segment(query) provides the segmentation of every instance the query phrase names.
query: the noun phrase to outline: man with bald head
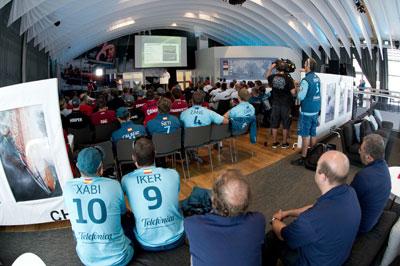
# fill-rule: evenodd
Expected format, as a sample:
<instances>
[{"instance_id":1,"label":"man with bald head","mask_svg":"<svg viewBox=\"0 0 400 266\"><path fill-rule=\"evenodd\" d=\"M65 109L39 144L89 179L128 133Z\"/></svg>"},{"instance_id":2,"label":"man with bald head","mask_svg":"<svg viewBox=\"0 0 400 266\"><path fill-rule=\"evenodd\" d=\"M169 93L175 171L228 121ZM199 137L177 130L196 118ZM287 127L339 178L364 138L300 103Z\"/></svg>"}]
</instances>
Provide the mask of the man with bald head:
<instances>
[{"instance_id":1,"label":"man with bald head","mask_svg":"<svg viewBox=\"0 0 400 266\"><path fill-rule=\"evenodd\" d=\"M212 192L212 202L213 210L210 214L192 216L185 219L184 224L186 234L190 244L190 250L193 266L204 265L242 265L246 266L261 265L262 251L262 246L264 241L265 227L265 218L261 213L253 212L247 212L250 200L250 188L247 181L238 170L227 170L218 178L214 184Z\"/></svg>"},{"instance_id":2,"label":"man with bald head","mask_svg":"<svg viewBox=\"0 0 400 266\"><path fill-rule=\"evenodd\" d=\"M349 172L349 160L343 153L336 151L330 151L323 154L318 162L314 180L322 194L313 205L306 206L302 208L284 211L280 210L274 214L271 222L273 231L267 234L266 247L264 251L264 265L275 265L279 256L286 265L341 265L345 262L351 251L352 245L356 237L360 223L361 217L361 211L357 196L353 188L346 184L346 180ZM282 221L289 217L297 218L291 223L287 225Z\"/></svg>"}]
</instances>

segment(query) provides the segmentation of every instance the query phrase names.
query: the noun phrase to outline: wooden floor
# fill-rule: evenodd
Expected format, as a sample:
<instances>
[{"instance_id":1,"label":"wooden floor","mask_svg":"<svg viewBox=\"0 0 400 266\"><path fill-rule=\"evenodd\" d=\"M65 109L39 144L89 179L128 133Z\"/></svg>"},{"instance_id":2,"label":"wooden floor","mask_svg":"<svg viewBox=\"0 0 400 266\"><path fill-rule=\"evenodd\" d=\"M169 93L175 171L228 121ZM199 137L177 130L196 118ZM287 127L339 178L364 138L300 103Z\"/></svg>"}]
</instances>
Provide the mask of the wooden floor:
<instances>
[{"instance_id":1,"label":"wooden floor","mask_svg":"<svg viewBox=\"0 0 400 266\"><path fill-rule=\"evenodd\" d=\"M232 163L229 146L229 140L224 141L221 153L221 161L218 160L218 150L212 149L213 157L214 171L211 172L208 156L207 149L203 148L199 150L199 156L205 160L201 166L196 163L191 163L190 168L191 178L184 179L179 162L176 167L181 176L181 190L179 198L181 200L187 198L190 194L193 187L197 186L210 189L214 181L223 170L233 168L241 170L244 175L250 174L258 170L266 167L296 152L292 147L285 149L280 148L274 149L271 148L272 139L269 131L267 136L266 129L262 128L258 132L257 144L250 144L248 135L238 137L235 142L236 143L238 159L236 163ZM4 231L9 232L34 231L49 230L61 228L70 227L69 221L57 222L33 225L0 227L0 232ZM296 130L296 125L293 123L289 143L292 144L297 141ZM268 147L264 146L264 141L268 141ZM279 136L277 141L281 141L281 136Z\"/></svg>"}]
</instances>

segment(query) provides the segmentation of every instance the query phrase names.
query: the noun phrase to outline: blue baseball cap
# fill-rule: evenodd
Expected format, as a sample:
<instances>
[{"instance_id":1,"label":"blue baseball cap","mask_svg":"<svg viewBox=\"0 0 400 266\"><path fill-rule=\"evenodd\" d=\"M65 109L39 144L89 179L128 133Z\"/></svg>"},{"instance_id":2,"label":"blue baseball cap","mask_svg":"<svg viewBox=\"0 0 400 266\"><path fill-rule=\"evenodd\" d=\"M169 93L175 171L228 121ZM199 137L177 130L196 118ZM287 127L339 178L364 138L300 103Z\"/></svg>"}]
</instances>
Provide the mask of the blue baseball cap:
<instances>
[{"instance_id":1,"label":"blue baseball cap","mask_svg":"<svg viewBox=\"0 0 400 266\"><path fill-rule=\"evenodd\" d=\"M96 175L97 171L99 167L102 162L104 156L104 152L102 148L98 146L94 147L85 148L79 152L76 165L81 172L88 175Z\"/></svg>"},{"instance_id":2,"label":"blue baseball cap","mask_svg":"<svg viewBox=\"0 0 400 266\"><path fill-rule=\"evenodd\" d=\"M129 113L128 109L124 107L121 107L117 109L116 112L116 116L119 118L124 118L128 116L129 114Z\"/></svg>"}]
</instances>

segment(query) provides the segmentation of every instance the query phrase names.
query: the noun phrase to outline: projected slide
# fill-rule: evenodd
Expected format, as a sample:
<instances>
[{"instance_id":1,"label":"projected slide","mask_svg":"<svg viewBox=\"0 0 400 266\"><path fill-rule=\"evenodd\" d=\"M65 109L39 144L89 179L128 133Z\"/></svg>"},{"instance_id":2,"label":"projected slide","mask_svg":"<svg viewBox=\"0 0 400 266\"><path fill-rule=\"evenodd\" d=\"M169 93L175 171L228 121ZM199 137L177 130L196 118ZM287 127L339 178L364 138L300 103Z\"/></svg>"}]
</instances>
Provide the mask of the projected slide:
<instances>
[{"instance_id":1,"label":"projected slide","mask_svg":"<svg viewBox=\"0 0 400 266\"><path fill-rule=\"evenodd\" d=\"M135 36L135 62L136 68L164 67L182 67L187 66L187 59L186 38L181 37L159 36Z\"/></svg>"}]
</instances>

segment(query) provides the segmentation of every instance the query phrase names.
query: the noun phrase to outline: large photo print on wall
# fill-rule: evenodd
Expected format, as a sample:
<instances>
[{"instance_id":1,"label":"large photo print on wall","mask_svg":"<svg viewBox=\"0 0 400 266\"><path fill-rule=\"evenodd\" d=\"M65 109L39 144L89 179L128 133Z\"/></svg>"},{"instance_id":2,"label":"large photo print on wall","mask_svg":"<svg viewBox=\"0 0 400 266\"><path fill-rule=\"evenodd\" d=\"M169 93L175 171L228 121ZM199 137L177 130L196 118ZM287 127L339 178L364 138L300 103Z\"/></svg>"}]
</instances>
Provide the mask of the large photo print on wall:
<instances>
[{"instance_id":1,"label":"large photo print on wall","mask_svg":"<svg viewBox=\"0 0 400 266\"><path fill-rule=\"evenodd\" d=\"M0 154L1 160L8 184L11 190L16 202L35 200L60 196L63 194L57 176L53 160L50 155L50 148L46 128L42 106L40 105L35 105L26 107L0 111Z\"/></svg>"}]
</instances>

